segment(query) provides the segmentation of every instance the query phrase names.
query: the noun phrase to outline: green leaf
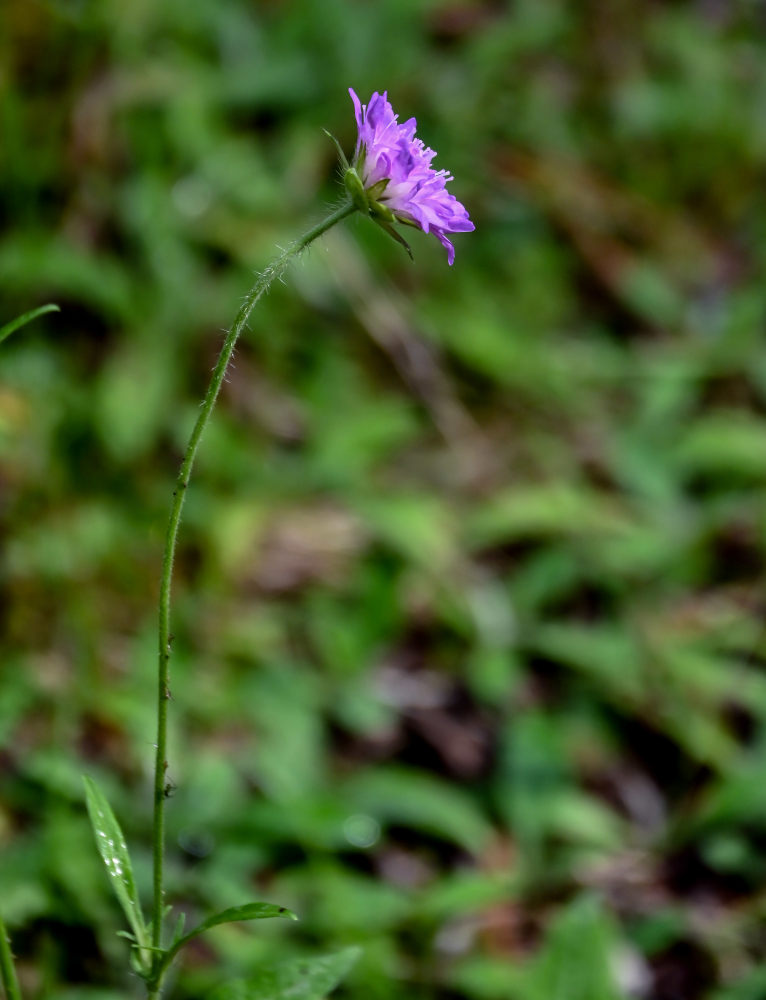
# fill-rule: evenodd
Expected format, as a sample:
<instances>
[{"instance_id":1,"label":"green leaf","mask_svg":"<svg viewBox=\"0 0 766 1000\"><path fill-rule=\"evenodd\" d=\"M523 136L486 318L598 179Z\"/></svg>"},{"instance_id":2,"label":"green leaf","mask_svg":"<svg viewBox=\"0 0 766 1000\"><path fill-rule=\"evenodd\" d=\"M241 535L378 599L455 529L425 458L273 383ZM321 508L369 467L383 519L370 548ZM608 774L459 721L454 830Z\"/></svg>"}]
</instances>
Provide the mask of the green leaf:
<instances>
[{"instance_id":1,"label":"green leaf","mask_svg":"<svg viewBox=\"0 0 766 1000\"><path fill-rule=\"evenodd\" d=\"M627 510L610 495L592 488L558 481L552 481L544 484L518 485L498 492L470 517L465 528L469 545L475 548L485 548L491 545L505 544L531 538L558 539L562 537L620 539L631 529L633 523Z\"/></svg>"},{"instance_id":2,"label":"green leaf","mask_svg":"<svg viewBox=\"0 0 766 1000\"><path fill-rule=\"evenodd\" d=\"M60 312L59 306L54 304L47 304L30 311L0 327L0 344L14 332L40 316L50 312Z\"/></svg>"},{"instance_id":3,"label":"green leaf","mask_svg":"<svg viewBox=\"0 0 766 1000\"><path fill-rule=\"evenodd\" d=\"M138 946L142 948L149 945L149 936L141 910L126 841L118 822L105 796L90 778L84 777L87 807L97 846L106 867L113 889L131 927Z\"/></svg>"},{"instance_id":4,"label":"green leaf","mask_svg":"<svg viewBox=\"0 0 766 1000\"><path fill-rule=\"evenodd\" d=\"M529 996L556 997L565 1000L618 1000L620 992L615 981L614 967L617 948L616 933L608 916L597 899L583 896L573 902L553 919L548 928L545 941L530 971Z\"/></svg>"},{"instance_id":5,"label":"green leaf","mask_svg":"<svg viewBox=\"0 0 766 1000\"><path fill-rule=\"evenodd\" d=\"M474 800L464 791L424 772L403 767L381 767L368 770L349 780L344 788L347 799L357 813L372 816L383 824L390 823L433 834L474 854L479 854L491 837L491 827Z\"/></svg>"},{"instance_id":6,"label":"green leaf","mask_svg":"<svg viewBox=\"0 0 766 1000\"><path fill-rule=\"evenodd\" d=\"M249 980L235 981L224 985L214 995L214 1000L321 1000L340 983L357 960L362 950L356 947L351 947L334 954L307 959L290 960L263 966L255 977Z\"/></svg>"},{"instance_id":7,"label":"green leaf","mask_svg":"<svg viewBox=\"0 0 766 1000\"><path fill-rule=\"evenodd\" d=\"M279 918L279 917L297 920L297 915L284 907L269 903L255 902L225 909L217 914L208 918L181 939L179 943L184 943L201 933L215 926L226 923L260 919Z\"/></svg>"},{"instance_id":8,"label":"green leaf","mask_svg":"<svg viewBox=\"0 0 766 1000\"><path fill-rule=\"evenodd\" d=\"M182 947L194 938L207 930L220 924L261 919L279 918L298 919L294 913L284 907L268 903L256 902L226 909L208 918L183 937L179 936L179 930L184 925L179 921L173 945L168 949L161 961L160 970L165 969Z\"/></svg>"}]
</instances>

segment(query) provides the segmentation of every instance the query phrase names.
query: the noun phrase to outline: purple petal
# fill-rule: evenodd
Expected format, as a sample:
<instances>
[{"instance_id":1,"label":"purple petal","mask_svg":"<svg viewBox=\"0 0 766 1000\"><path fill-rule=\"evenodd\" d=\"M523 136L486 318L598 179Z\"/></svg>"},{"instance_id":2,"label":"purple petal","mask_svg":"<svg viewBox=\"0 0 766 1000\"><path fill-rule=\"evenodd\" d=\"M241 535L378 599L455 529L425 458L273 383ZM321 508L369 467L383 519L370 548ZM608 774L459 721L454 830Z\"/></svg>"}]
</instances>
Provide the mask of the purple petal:
<instances>
[{"instance_id":1,"label":"purple petal","mask_svg":"<svg viewBox=\"0 0 766 1000\"><path fill-rule=\"evenodd\" d=\"M375 92L370 99L366 116L366 120L373 128L377 128L383 121L386 115L387 106L386 93L382 95Z\"/></svg>"},{"instance_id":2,"label":"purple petal","mask_svg":"<svg viewBox=\"0 0 766 1000\"><path fill-rule=\"evenodd\" d=\"M349 88L349 92L354 106L355 116L358 128L362 129L363 121L363 115L361 103L353 88Z\"/></svg>"},{"instance_id":3,"label":"purple petal","mask_svg":"<svg viewBox=\"0 0 766 1000\"><path fill-rule=\"evenodd\" d=\"M433 231L435 235L447 250L448 260L448 266L453 266L455 255L454 245L446 237L442 231L435 229Z\"/></svg>"}]
</instances>

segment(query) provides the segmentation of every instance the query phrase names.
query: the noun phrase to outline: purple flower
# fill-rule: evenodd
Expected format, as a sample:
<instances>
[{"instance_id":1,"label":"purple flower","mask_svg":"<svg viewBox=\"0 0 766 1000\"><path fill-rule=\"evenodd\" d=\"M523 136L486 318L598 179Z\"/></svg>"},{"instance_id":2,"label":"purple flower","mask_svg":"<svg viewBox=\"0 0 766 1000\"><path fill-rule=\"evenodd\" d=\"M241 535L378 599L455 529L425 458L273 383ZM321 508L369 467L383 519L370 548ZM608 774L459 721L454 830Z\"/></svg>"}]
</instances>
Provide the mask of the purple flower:
<instances>
[{"instance_id":1,"label":"purple flower","mask_svg":"<svg viewBox=\"0 0 766 1000\"><path fill-rule=\"evenodd\" d=\"M389 224L394 221L408 224L435 235L447 250L449 266L454 262L455 248L445 234L471 231L475 229L464 206L446 190L446 184L454 178L445 170L435 170L430 165L436 153L415 137L416 120L412 118L400 125L385 93L374 92L367 105L362 105L353 89L349 89L359 131L353 163L345 175L346 185L357 207L364 208L392 235L407 246Z\"/></svg>"}]
</instances>

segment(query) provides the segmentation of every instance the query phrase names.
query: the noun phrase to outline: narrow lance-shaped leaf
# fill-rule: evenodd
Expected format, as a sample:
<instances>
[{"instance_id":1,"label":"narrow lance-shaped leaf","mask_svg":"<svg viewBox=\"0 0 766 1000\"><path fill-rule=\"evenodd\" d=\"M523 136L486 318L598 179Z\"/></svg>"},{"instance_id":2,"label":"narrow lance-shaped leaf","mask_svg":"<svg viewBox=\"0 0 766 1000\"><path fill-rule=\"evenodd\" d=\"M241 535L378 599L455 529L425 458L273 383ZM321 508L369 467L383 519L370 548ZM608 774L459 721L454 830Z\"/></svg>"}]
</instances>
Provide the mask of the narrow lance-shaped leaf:
<instances>
[{"instance_id":1,"label":"narrow lance-shaped leaf","mask_svg":"<svg viewBox=\"0 0 766 1000\"><path fill-rule=\"evenodd\" d=\"M97 846L103 860L114 891L134 934L137 945L141 948L149 946L149 935L142 915L126 841L118 822L105 796L91 779L84 777L87 807Z\"/></svg>"},{"instance_id":2,"label":"narrow lance-shaped leaf","mask_svg":"<svg viewBox=\"0 0 766 1000\"><path fill-rule=\"evenodd\" d=\"M214 995L213 1000L321 1000L339 984L357 960L361 952L356 946L337 953L313 958L293 960L262 966L252 979L231 982L221 987Z\"/></svg>"},{"instance_id":3,"label":"narrow lance-shaped leaf","mask_svg":"<svg viewBox=\"0 0 766 1000\"><path fill-rule=\"evenodd\" d=\"M183 937L179 937L177 932L174 942L164 955L161 962L161 969L166 968L181 948L187 943L210 928L226 923L274 918L286 918L294 920L298 919L294 913L284 907L268 903L257 902L229 908L208 918Z\"/></svg>"},{"instance_id":4,"label":"narrow lance-shaped leaf","mask_svg":"<svg viewBox=\"0 0 766 1000\"><path fill-rule=\"evenodd\" d=\"M52 304L47 304L30 311L0 327L0 344L14 332L40 316L50 312L56 312L60 311L59 306Z\"/></svg>"}]
</instances>

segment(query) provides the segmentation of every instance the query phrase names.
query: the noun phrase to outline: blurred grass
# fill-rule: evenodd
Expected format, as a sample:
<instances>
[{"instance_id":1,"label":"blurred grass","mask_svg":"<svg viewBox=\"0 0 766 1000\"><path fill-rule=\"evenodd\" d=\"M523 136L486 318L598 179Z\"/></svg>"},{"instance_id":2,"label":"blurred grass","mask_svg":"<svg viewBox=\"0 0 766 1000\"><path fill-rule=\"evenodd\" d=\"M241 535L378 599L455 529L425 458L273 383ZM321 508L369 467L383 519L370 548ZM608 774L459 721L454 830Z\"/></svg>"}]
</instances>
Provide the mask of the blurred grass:
<instances>
[{"instance_id":1,"label":"blurred grass","mask_svg":"<svg viewBox=\"0 0 766 1000\"><path fill-rule=\"evenodd\" d=\"M28 996L99 1000L128 995L119 919L87 830L79 774L98 777L126 825L143 887L148 887L155 593L173 474L224 329L257 270L340 194L327 127L351 150L355 132L347 90L383 89L456 177L451 189L469 208L478 230L459 238L453 270L434 240L413 236L416 264L362 219L328 235L262 304L232 371L189 496L176 585L170 899L193 915L263 897L300 912L295 928L218 928L188 953L174 995L205 997L228 978L247 978L262 958L364 945L346 994L479 1000L756 999L763 997L766 685L763 630L766 473L765 245L766 15L757 0L595 4L560 0L320 2L8 0L0 7L0 324L49 300L63 308L9 339L0 356L0 608L0 893Z\"/></svg>"}]
</instances>

